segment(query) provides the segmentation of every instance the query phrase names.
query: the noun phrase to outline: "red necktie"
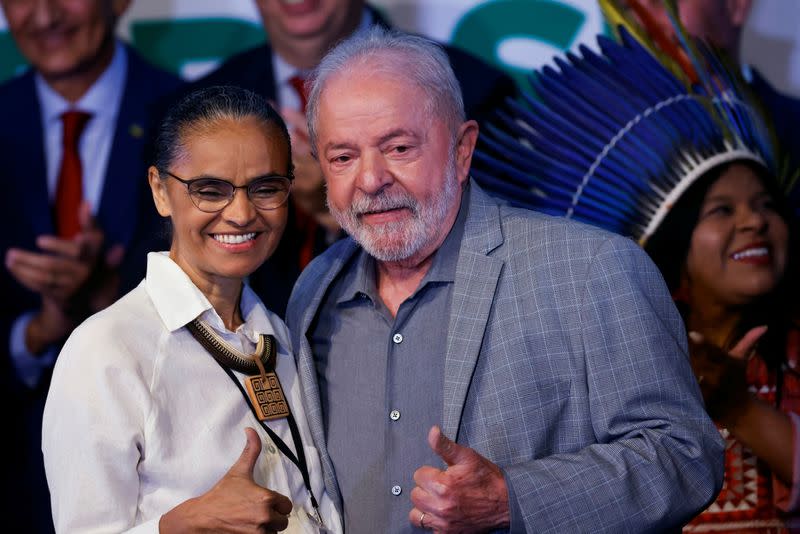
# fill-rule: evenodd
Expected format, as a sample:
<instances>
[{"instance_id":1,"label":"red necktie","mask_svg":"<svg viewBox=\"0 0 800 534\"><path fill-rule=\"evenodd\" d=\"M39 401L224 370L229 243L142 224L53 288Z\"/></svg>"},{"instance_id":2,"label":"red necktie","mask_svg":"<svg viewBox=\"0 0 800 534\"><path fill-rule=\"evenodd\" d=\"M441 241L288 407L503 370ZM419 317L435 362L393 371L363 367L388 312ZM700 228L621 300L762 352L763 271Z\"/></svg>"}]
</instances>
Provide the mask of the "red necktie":
<instances>
[{"instance_id":1,"label":"red necktie","mask_svg":"<svg viewBox=\"0 0 800 534\"><path fill-rule=\"evenodd\" d=\"M298 260L298 264L301 271L313 258L318 224L316 220L308 214L304 212L295 204L295 223L300 237L301 243ZM298 75L294 75L288 81L297 93L301 103L301 112L305 113L307 102L307 94L305 88L305 79Z\"/></svg>"},{"instance_id":2,"label":"red necktie","mask_svg":"<svg viewBox=\"0 0 800 534\"><path fill-rule=\"evenodd\" d=\"M58 236L67 239L74 237L80 230L79 209L83 197L82 182L82 167L78 149L78 141L83 130L91 115L84 111L66 111L62 116L63 128L63 155L58 177L55 202L55 222Z\"/></svg>"},{"instance_id":3,"label":"red necktie","mask_svg":"<svg viewBox=\"0 0 800 534\"><path fill-rule=\"evenodd\" d=\"M298 75L294 75L288 80L290 84L296 92L300 100L301 104L300 112L305 113L307 105L307 95L305 87L305 78Z\"/></svg>"}]
</instances>

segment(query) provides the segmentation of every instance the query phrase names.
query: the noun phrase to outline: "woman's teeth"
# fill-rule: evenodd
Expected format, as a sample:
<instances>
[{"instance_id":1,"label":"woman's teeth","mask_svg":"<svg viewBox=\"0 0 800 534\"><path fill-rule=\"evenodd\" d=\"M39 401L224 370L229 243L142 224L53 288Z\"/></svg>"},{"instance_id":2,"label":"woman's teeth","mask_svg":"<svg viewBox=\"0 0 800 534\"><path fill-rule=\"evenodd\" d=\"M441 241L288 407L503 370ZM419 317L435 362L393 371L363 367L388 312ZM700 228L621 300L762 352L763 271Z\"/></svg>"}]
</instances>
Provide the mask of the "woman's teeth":
<instances>
[{"instance_id":1,"label":"woman's teeth","mask_svg":"<svg viewBox=\"0 0 800 534\"><path fill-rule=\"evenodd\" d=\"M738 260L746 258L755 257L761 257L766 256L770 253L766 247L758 247L744 250L736 253L732 256L734 260Z\"/></svg>"},{"instance_id":2,"label":"woman's teeth","mask_svg":"<svg viewBox=\"0 0 800 534\"><path fill-rule=\"evenodd\" d=\"M216 240L222 243L229 244L239 244L254 239L257 233L247 233L245 234L212 234L212 237Z\"/></svg>"}]
</instances>

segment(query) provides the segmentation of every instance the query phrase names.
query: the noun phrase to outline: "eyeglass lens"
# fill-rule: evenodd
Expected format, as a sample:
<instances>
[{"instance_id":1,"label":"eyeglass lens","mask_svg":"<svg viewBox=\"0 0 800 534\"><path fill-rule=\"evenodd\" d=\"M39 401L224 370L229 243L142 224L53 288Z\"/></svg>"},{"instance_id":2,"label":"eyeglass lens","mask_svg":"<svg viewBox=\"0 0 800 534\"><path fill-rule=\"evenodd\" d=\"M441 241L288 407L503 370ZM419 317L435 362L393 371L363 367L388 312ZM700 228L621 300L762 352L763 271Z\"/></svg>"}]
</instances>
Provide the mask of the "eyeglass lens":
<instances>
[{"instance_id":1,"label":"eyeglass lens","mask_svg":"<svg viewBox=\"0 0 800 534\"><path fill-rule=\"evenodd\" d=\"M189 184L189 193L198 209L210 212L221 210L232 201L236 187L232 184L224 180L212 179L198 179ZM258 209L274 209L282 205L288 197L290 184L289 179L284 177L264 177L249 183L246 190L249 199Z\"/></svg>"}]
</instances>

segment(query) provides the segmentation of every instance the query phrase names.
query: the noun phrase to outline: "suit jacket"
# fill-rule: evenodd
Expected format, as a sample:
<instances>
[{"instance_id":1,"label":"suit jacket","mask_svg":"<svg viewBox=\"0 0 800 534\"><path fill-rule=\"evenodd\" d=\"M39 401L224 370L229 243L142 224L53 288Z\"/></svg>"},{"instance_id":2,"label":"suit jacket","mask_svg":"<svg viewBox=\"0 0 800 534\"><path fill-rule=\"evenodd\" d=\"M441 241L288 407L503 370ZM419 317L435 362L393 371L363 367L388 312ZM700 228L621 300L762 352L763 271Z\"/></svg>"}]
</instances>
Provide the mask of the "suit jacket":
<instances>
[{"instance_id":1,"label":"suit jacket","mask_svg":"<svg viewBox=\"0 0 800 534\"><path fill-rule=\"evenodd\" d=\"M750 86L763 105L773 124L779 147L779 156L787 159L792 171L800 169L800 131L797 130L800 123L800 100L779 92L755 69L751 69L752 77Z\"/></svg>"},{"instance_id":2,"label":"suit jacket","mask_svg":"<svg viewBox=\"0 0 800 534\"><path fill-rule=\"evenodd\" d=\"M517 89L510 77L476 57L455 47L443 45L462 90L467 117L480 121L488 119L495 110L504 104L506 98L516 96ZM250 284L268 308L283 318L292 287L300 273L298 260L302 244L302 236L295 224L294 207L291 202L287 227L278 248L269 260L250 277ZM233 56L209 75L195 82L194 87L231 84L245 88L274 101L277 97L277 87L273 71L271 47L268 43ZM324 231L319 230L315 242L315 256L327 248ZM376 24L387 27L388 23L374 10L370 9Z\"/></svg>"},{"instance_id":3,"label":"suit jacket","mask_svg":"<svg viewBox=\"0 0 800 534\"><path fill-rule=\"evenodd\" d=\"M128 47L127 75L96 220L105 233L106 244L124 244L126 253L121 269L122 281L120 294L131 288L143 278L146 266L146 251L154 247L163 247L164 241L154 240L163 224L155 210L147 181L145 153L148 147L148 137L169 98L181 85L179 78L151 66ZM2 255L10 246L36 251L36 236L55 233L47 185L43 132L33 70L29 71L0 85L0 177L6 195L0 217L5 230L0 240ZM10 326L21 314L40 308L39 297L16 282L4 267L0 275L0 287L3 297L0 325L3 401L14 437L15 462L8 477L5 503L9 508L8 519L21 521L20 528L27 531L50 531L49 497L43 471L40 447L41 417L49 383L49 372L35 389L30 389L17 378L8 355ZM41 528L30 528L33 517L43 521Z\"/></svg>"},{"instance_id":4,"label":"suit jacket","mask_svg":"<svg viewBox=\"0 0 800 534\"><path fill-rule=\"evenodd\" d=\"M723 444L715 427L706 414L688 361L684 327L657 269L642 250L630 240L581 224L502 205L471 183L469 195L469 210L458 259L447 335L442 432L475 450L503 468L513 497L513 532L649 532L674 527L689 520L717 495L723 481ZM321 457L330 493L340 499L330 458L325 447L325 416L321 408L315 364L308 339L325 292L359 248L349 237L332 246L303 272L290 299L287 319L308 405L306 412Z\"/></svg>"}]
</instances>

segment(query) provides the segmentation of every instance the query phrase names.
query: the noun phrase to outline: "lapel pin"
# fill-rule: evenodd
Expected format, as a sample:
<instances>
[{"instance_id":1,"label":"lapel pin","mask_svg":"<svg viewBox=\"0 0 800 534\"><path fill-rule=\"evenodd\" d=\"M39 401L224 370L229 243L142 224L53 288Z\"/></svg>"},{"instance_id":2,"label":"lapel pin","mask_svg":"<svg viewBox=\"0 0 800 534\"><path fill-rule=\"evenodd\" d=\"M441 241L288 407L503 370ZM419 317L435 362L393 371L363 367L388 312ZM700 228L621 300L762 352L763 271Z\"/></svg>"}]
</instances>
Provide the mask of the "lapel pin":
<instances>
[{"instance_id":1,"label":"lapel pin","mask_svg":"<svg viewBox=\"0 0 800 534\"><path fill-rule=\"evenodd\" d=\"M139 138L143 137L144 133L144 130L142 126L138 124L134 123L129 128L129 134L133 137L138 139Z\"/></svg>"}]
</instances>

